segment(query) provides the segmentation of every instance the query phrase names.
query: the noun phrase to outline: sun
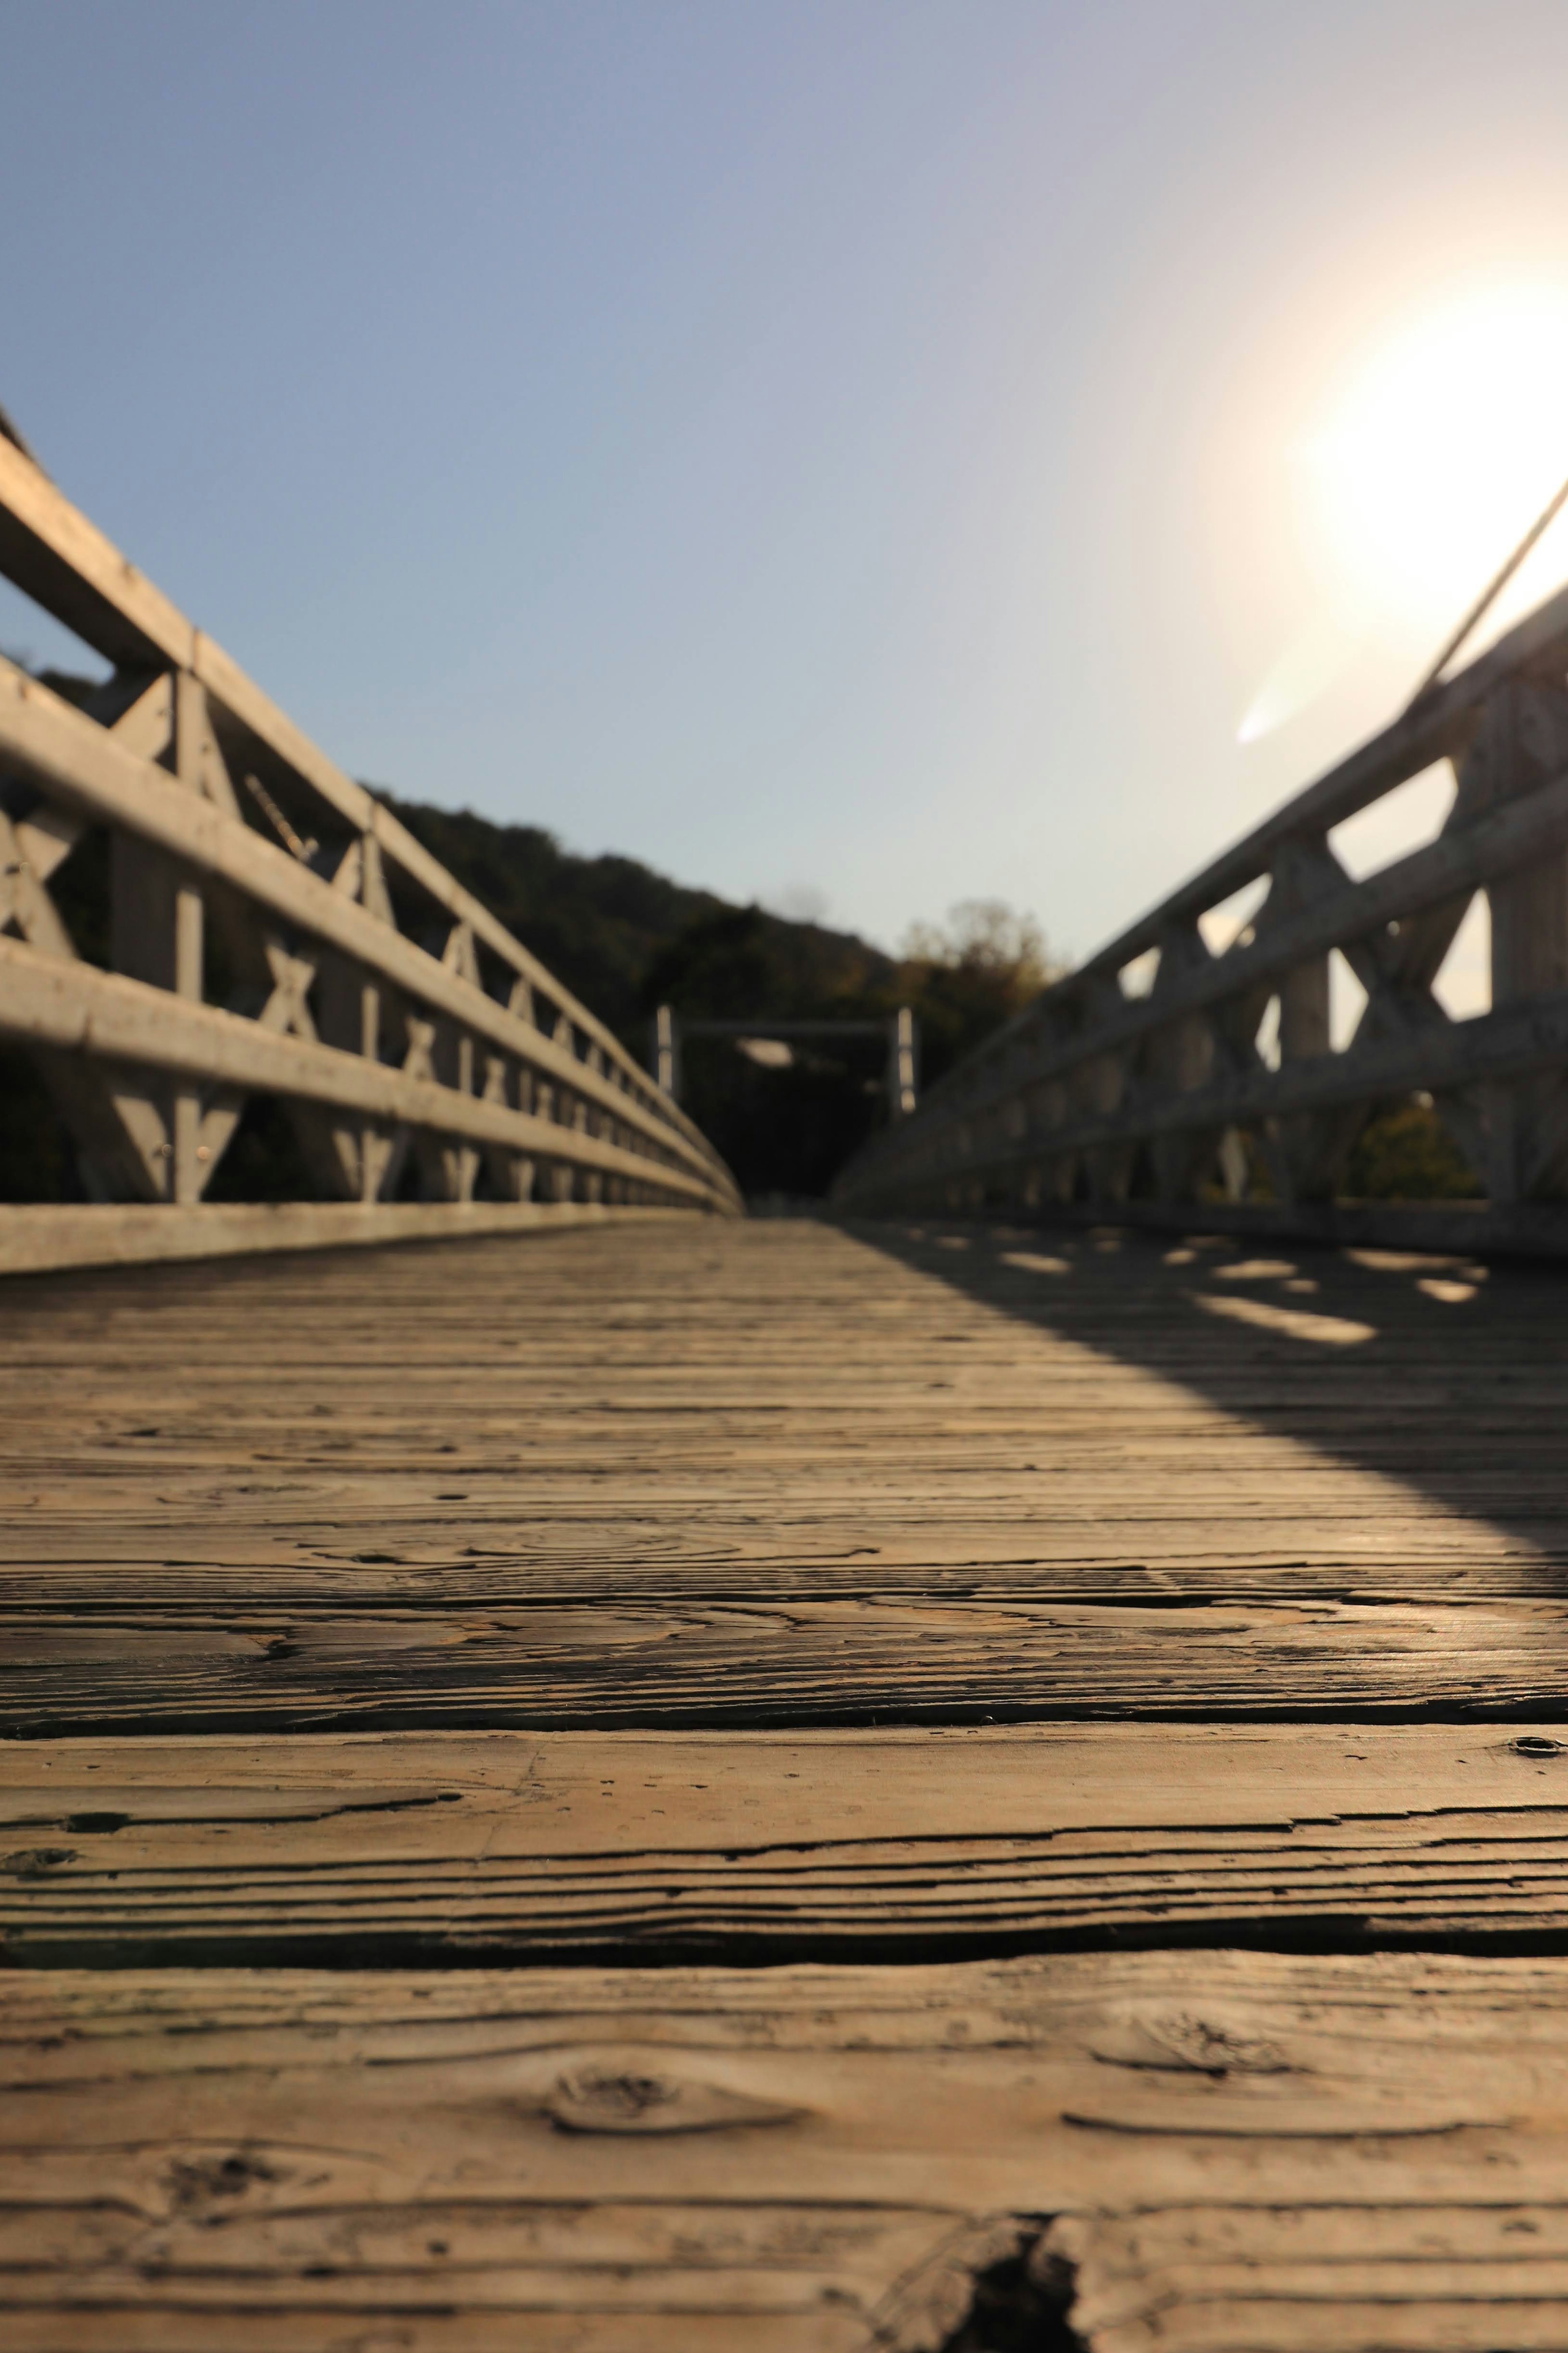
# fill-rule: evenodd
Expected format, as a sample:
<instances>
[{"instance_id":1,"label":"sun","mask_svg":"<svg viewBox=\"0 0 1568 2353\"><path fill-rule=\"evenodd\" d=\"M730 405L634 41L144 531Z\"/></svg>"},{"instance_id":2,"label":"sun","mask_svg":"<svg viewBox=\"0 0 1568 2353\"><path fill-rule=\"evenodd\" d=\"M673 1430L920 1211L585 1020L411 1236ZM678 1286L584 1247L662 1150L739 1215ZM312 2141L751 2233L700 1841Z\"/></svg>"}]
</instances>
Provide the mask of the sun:
<instances>
[{"instance_id":1,"label":"sun","mask_svg":"<svg viewBox=\"0 0 1568 2353\"><path fill-rule=\"evenodd\" d=\"M1254 741L1307 707L1369 641L1437 640L1477 596L1568 476L1568 285L1476 287L1405 312L1376 343L1339 369L1293 453L1303 544L1320 585L1317 613L1264 680L1239 730L1240 742ZM1537 598L1568 565L1568 529L1558 523L1531 558L1494 617L1517 613Z\"/></svg>"},{"instance_id":2,"label":"sun","mask_svg":"<svg viewBox=\"0 0 1568 2353\"><path fill-rule=\"evenodd\" d=\"M1568 289L1521 287L1472 292L1409 320L1347 376L1321 427L1307 438L1300 453L1327 552L1369 601L1391 604L1415 617L1452 614L1478 593L1568 474Z\"/></svg>"}]
</instances>

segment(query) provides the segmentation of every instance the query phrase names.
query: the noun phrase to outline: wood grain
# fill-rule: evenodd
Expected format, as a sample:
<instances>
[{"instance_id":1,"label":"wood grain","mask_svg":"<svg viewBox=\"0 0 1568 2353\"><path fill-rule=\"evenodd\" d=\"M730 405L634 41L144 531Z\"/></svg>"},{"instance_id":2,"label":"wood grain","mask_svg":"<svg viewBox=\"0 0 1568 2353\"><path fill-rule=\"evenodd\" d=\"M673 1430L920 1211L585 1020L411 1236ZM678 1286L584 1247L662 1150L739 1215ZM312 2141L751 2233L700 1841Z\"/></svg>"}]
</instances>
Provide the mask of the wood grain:
<instances>
[{"instance_id":1,"label":"wood grain","mask_svg":"<svg viewBox=\"0 0 1568 2353\"><path fill-rule=\"evenodd\" d=\"M457 1138L516 1147L650 1184L677 1201L734 1215L739 1206L728 1174L688 1142L599 1080L595 1084L616 1103L627 1141L625 1147L587 1133L320 1041L279 1032L252 1018L173 996L168 990L86 964L47 957L0 936L0 1036L72 1058L103 1055L132 1069L157 1069L206 1086L270 1092L393 1124L403 1122ZM246 853L275 858L289 886L304 870L220 813L213 822L231 825ZM471 1026L524 1029L476 991ZM325 899L380 934L385 927L321 883ZM176 803L188 797L170 785Z\"/></svg>"},{"instance_id":2,"label":"wood grain","mask_svg":"<svg viewBox=\"0 0 1568 2353\"><path fill-rule=\"evenodd\" d=\"M1005 1600L943 1603L916 1595L679 1603L529 1600L461 1606L443 1583L424 1606L371 1611L349 1599L232 1604L221 1610L104 1604L89 1617L34 1609L9 1620L0 1668L0 1737L118 1731L285 1731L412 1726L618 1727L1098 1719L1370 1722L1445 1716L1529 1721L1560 1704L1568 1654L1568 1603L1452 1608L1300 1602L1292 1608Z\"/></svg>"},{"instance_id":3,"label":"wood grain","mask_svg":"<svg viewBox=\"0 0 1568 2353\"><path fill-rule=\"evenodd\" d=\"M862 1240L814 1224L668 1228L648 1221L517 1246L506 1239L272 1265L111 1272L11 1287L0 1385L0 1724L12 1733L468 1725L544 1726L1161 1717L1556 1717L1568 1663L1568 1522L1563 1507L1558 1282L1453 1262L1321 1253L1268 1260L1226 1246L1168 1252L1136 1237L1074 1236L1048 1255L1008 1234L928 1228ZM1208 1315L1205 1298L1287 1300L1375 1332L1366 1348L1333 1351Z\"/></svg>"},{"instance_id":4,"label":"wood grain","mask_svg":"<svg viewBox=\"0 0 1568 2353\"><path fill-rule=\"evenodd\" d=\"M937 2353L971 2300L974 2271L1030 2240L1075 2266L1073 2321L1095 2353L1165 2346L1439 2352L1568 2345L1568 1978L1563 1962L1207 1954L1074 1957L932 1968L729 1970L76 1975L7 1980L0 2063L0 2270L16 2353L238 2347L250 2353L321 2353L353 2343L440 2353L526 2345L605 2353L735 2346Z\"/></svg>"},{"instance_id":5,"label":"wood grain","mask_svg":"<svg viewBox=\"0 0 1568 2353\"><path fill-rule=\"evenodd\" d=\"M32 1273L68 1269L432 1240L553 1231L576 1224L598 1225L612 1217L647 1219L680 1213L664 1209L578 1202L357 1203L316 1201L199 1205L172 1218L163 1205L7 1204L0 1226L0 1274Z\"/></svg>"},{"instance_id":6,"label":"wood grain","mask_svg":"<svg viewBox=\"0 0 1568 2353\"><path fill-rule=\"evenodd\" d=\"M600 1956L899 1956L1094 1943L1535 1943L1568 1933L1568 1743L1548 1728L1089 1726L827 1734L419 1735L321 1736L298 1745L207 1739L14 1743L0 1753L0 1935L14 1963L479 1959Z\"/></svg>"},{"instance_id":7,"label":"wood grain","mask_svg":"<svg viewBox=\"0 0 1568 2353\"><path fill-rule=\"evenodd\" d=\"M1568 1930L1567 1733L1562 1671L1568 1574L1561 1278L1439 1260L1080 1232L647 1222L529 1240L79 1274L7 1285L0 1384L0 1683L14 1738L0 1745L0 1895L10 1970L0 2038L0 2300L18 2353L938 2353L999 2260L1078 2283L1072 2323L1096 2353L1568 2348L1563 1947ZM1368 1327L1353 1349L1211 1313L1238 1297ZM495 1712L496 1729L435 1729L445 1711ZM1018 1725L910 1723L1018 1710Z\"/></svg>"}]
</instances>

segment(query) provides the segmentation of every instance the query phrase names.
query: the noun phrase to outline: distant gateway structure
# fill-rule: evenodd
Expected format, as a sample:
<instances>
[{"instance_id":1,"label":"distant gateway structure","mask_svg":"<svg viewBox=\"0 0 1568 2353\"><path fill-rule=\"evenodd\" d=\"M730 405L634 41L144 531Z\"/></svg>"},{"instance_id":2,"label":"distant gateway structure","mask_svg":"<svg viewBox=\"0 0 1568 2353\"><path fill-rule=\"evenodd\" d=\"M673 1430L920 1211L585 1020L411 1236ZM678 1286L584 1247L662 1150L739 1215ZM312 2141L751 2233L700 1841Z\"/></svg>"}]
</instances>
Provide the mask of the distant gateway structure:
<instances>
[{"instance_id":1,"label":"distant gateway structure","mask_svg":"<svg viewBox=\"0 0 1568 2353\"><path fill-rule=\"evenodd\" d=\"M652 1070L661 1090L678 1101L682 1090L682 1042L688 1037L727 1037L741 1041L864 1038L886 1039L887 1050L885 1086L890 1119L896 1121L912 1114L917 1107L919 1078L919 1026L911 1008L904 1006L885 1019L776 1019L767 1016L741 1019L684 1017L667 1005L658 1007L652 1028Z\"/></svg>"}]
</instances>

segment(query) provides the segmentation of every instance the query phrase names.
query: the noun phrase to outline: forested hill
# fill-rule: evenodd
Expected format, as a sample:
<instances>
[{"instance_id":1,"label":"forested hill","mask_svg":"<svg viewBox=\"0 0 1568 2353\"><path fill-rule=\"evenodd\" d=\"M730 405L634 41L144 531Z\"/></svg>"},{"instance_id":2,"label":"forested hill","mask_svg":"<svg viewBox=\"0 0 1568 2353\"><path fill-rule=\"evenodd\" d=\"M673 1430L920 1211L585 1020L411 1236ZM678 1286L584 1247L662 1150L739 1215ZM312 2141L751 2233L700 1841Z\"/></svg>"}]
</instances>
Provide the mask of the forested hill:
<instances>
[{"instance_id":1,"label":"forested hill","mask_svg":"<svg viewBox=\"0 0 1568 2353\"><path fill-rule=\"evenodd\" d=\"M664 1001L689 1017L864 1018L887 1012L899 1001L900 966L862 940L679 884L627 857L574 855L540 828L496 824L468 811L454 812L386 797L387 804L416 836L642 1059L647 1056L652 1011ZM691 1040L684 1055L683 1101L750 1193L819 1194L882 1114L881 1051L874 1040L795 1054L786 1068L759 1068L730 1041Z\"/></svg>"},{"instance_id":2,"label":"forested hill","mask_svg":"<svg viewBox=\"0 0 1568 2353\"><path fill-rule=\"evenodd\" d=\"M887 987L897 969L891 959L856 937L736 905L711 892L680 884L626 856L574 854L538 826L497 824L468 810L452 811L381 793L380 797L415 836L595 1013L640 1054L651 1008L683 975L692 946L744 938L751 978L763 994L742 1004L685 1005L686 1011L800 1013L830 1010L829 1002Z\"/></svg>"}]
</instances>

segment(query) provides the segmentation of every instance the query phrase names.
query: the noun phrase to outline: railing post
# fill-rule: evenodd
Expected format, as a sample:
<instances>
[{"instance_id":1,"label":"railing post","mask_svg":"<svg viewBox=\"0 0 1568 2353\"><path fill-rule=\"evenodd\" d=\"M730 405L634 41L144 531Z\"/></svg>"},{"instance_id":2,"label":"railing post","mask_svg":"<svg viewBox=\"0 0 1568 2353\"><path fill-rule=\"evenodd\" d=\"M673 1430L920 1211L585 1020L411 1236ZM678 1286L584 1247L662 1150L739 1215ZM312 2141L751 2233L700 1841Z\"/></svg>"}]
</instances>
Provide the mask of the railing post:
<instances>
[{"instance_id":1,"label":"railing post","mask_svg":"<svg viewBox=\"0 0 1568 2353\"><path fill-rule=\"evenodd\" d=\"M889 1023L889 1036L887 1084L890 1117L895 1120L910 1115L917 1107L919 1033L912 1008L900 1007Z\"/></svg>"},{"instance_id":2,"label":"railing post","mask_svg":"<svg viewBox=\"0 0 1568 2353\"><path fill-rule=\"evenodd\" d=\"M679 1102L681 1091L681 1078L679 1022L673 1008L662 1004L657 1010L654 1022L653 1075L661 1090Z\"/></svg>"},{"instance_id":3,"label":"railing post","mask_svg":"<svg viewBox=\"0 0 1568 2353\"><path fill-rule=\"evenodd\" d=\"M1488 886L1491 920L1490 980L1493 1010L1568 986L1568 851L1559 848ZM1489 1080L1484 1091L1484 1180L1493 1203L1506 1204L1563 1193L1568 1176L1568 1152L1564 1146L1568 1089L1560 1071ZM1568 765L1568 698L1559 690L1515 681L1491 695L1466 765L1465 780L1478 806L1488 807L1515 799Z\"/></svg>"}]
</instances>

